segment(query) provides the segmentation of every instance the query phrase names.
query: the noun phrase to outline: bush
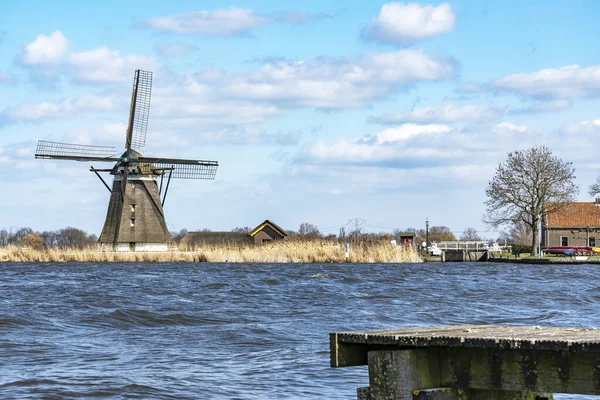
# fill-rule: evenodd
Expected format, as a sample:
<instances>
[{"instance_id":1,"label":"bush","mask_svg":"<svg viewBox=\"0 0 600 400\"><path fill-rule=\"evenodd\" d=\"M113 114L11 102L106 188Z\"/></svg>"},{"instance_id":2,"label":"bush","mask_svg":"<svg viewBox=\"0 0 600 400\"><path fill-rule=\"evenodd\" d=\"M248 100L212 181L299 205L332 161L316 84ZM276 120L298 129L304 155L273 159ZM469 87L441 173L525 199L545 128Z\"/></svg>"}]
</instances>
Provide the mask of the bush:
<instances>
[{"instance_id":1,"label":"bush","mask_svg":"<svg viewBox=\"0 0 600 400\"><path fill-rule=\"evenodd\" d=\"M45 245L44 241L39 233L29 233L21 240L20 244L22 247L26 247L35 250L40 250L44 249Z\"/></svg>"},{"instance_id":2,"label":"bush","mask_svg":"<svg viewBox=\"0 0 600 400\"><path fill-rule=\"evenodd\" d=\"M512 254L530 254L532 250L532 246L531 245L513 244L511 248Z\"/></svg>"}]
</instances>

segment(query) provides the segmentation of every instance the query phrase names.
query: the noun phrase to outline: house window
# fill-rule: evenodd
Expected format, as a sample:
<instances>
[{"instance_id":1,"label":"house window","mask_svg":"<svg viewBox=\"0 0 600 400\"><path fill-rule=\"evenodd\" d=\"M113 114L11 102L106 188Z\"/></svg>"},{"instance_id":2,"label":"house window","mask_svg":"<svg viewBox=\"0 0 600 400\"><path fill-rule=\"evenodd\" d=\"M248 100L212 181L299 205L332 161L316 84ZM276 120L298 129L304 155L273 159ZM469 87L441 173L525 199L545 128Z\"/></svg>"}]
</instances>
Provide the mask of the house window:
<instances>
[{"instance_id":1,"label":"house window","mask_svg":"<svg viewBox=\"0 0 600 400\"><path fill-rule=\"evenodd\" d=\"M591 247L596 247L596 238L592 236L590 238L589 236L589 241L588 246Z\"/></svg>"},{"instance_id":2,"label":"house window","mask_svg":"<svg viewBox=\"0 0 600 400\"><path fill-rule=\"evenodd\" d=\"M133 218L131 219L130 220L130 227L135 227L135 219Z\"/></svg>"},{"instance_id":3,"label":"house window","mask_svg":"<svg viewBox=\"0 0 600 400\"><path fill-rule=\"evenodd\" d=\"M564 236L560 236L561 246L568 246L568 237Z\"/></svg>"}]
</instances>

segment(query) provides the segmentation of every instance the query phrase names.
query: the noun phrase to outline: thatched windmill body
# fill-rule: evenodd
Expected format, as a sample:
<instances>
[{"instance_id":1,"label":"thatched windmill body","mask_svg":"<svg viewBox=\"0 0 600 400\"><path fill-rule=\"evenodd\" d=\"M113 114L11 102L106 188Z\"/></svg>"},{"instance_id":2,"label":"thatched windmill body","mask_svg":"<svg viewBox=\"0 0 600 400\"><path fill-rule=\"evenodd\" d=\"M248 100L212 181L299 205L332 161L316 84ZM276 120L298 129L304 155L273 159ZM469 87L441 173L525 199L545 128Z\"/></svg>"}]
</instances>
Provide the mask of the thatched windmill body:
<instances>
[{"instance_id":1,"label":"thatched windmill body","mask_svg":"<svg viewBox=\"0 0 600 400\"><path fill-rule=\"evenodd\" d=\"M45 159L74 160L84 162L107 162L116 163L111 169L97 169L92 166L89 170L96 174L111 193L105 223L99 238L100 243L113 246L117 251L155 251L166 250L170 235L166 224L163 209L171 178L192 179L214 179L218 165L216 161L145 157L141 154L144 150L148 123L152 83L152 72L135 70L128 126L126 131L125 152L119 157L116 147L72 144L44 141L38 141L35 157ZM111 188L98 172L108 172L114 177Z\"/></svg>"}]
</instances>

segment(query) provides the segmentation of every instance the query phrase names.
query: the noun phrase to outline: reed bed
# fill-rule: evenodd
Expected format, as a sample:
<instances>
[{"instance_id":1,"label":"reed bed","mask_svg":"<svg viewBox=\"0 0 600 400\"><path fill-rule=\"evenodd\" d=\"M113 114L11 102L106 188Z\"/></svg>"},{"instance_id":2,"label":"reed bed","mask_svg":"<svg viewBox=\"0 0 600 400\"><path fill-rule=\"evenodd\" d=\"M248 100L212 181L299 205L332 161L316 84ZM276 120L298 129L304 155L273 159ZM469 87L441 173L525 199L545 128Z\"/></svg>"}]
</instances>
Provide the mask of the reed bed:
<instances>
[{"instance_id":1,"label":"reed bed","mask_svg":"<svg viewBox=\"0 0 600 400\"><path fill-rule=\"evenodd\" d=\"M0 262L214 262L247 263L331 263L345 262L345 249L343 245L337 243L322 241L282 241L258 246L220 245L203 246L187 251L176 249L166 252L122 252L102 251L98 246L84 249L57 249L53 248L35 249L16 246L10 246L0 247ZM421 262L421 258L412 247L393 246L387 242L364 245L350 246L350 262L359 263L388 263Z\"/></svg>"}]
</instances>

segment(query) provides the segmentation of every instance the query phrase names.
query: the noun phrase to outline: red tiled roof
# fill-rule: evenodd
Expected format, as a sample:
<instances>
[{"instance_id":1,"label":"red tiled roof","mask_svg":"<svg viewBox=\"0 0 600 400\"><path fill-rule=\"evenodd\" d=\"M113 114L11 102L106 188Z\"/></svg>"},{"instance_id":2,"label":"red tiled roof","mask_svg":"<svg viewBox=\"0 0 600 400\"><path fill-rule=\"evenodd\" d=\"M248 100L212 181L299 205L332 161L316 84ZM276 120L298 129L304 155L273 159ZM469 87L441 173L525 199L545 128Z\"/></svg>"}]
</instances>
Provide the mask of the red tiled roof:
<instances>
[{"instance_id":1,"label":"red tiled roof","mask_svg":"<svg viewBox=\"0 0 600 400\"><path fill-rule=\"evenodd\" d=\"M598 206L593 202L567 202L563 203L547 203L547 208L555 208L556 205L560 204L560 210L553 212L547 214L547 225L549 228L556 227L577 227L600 226L600 206Z\"/></svg>"}]
</instances>

